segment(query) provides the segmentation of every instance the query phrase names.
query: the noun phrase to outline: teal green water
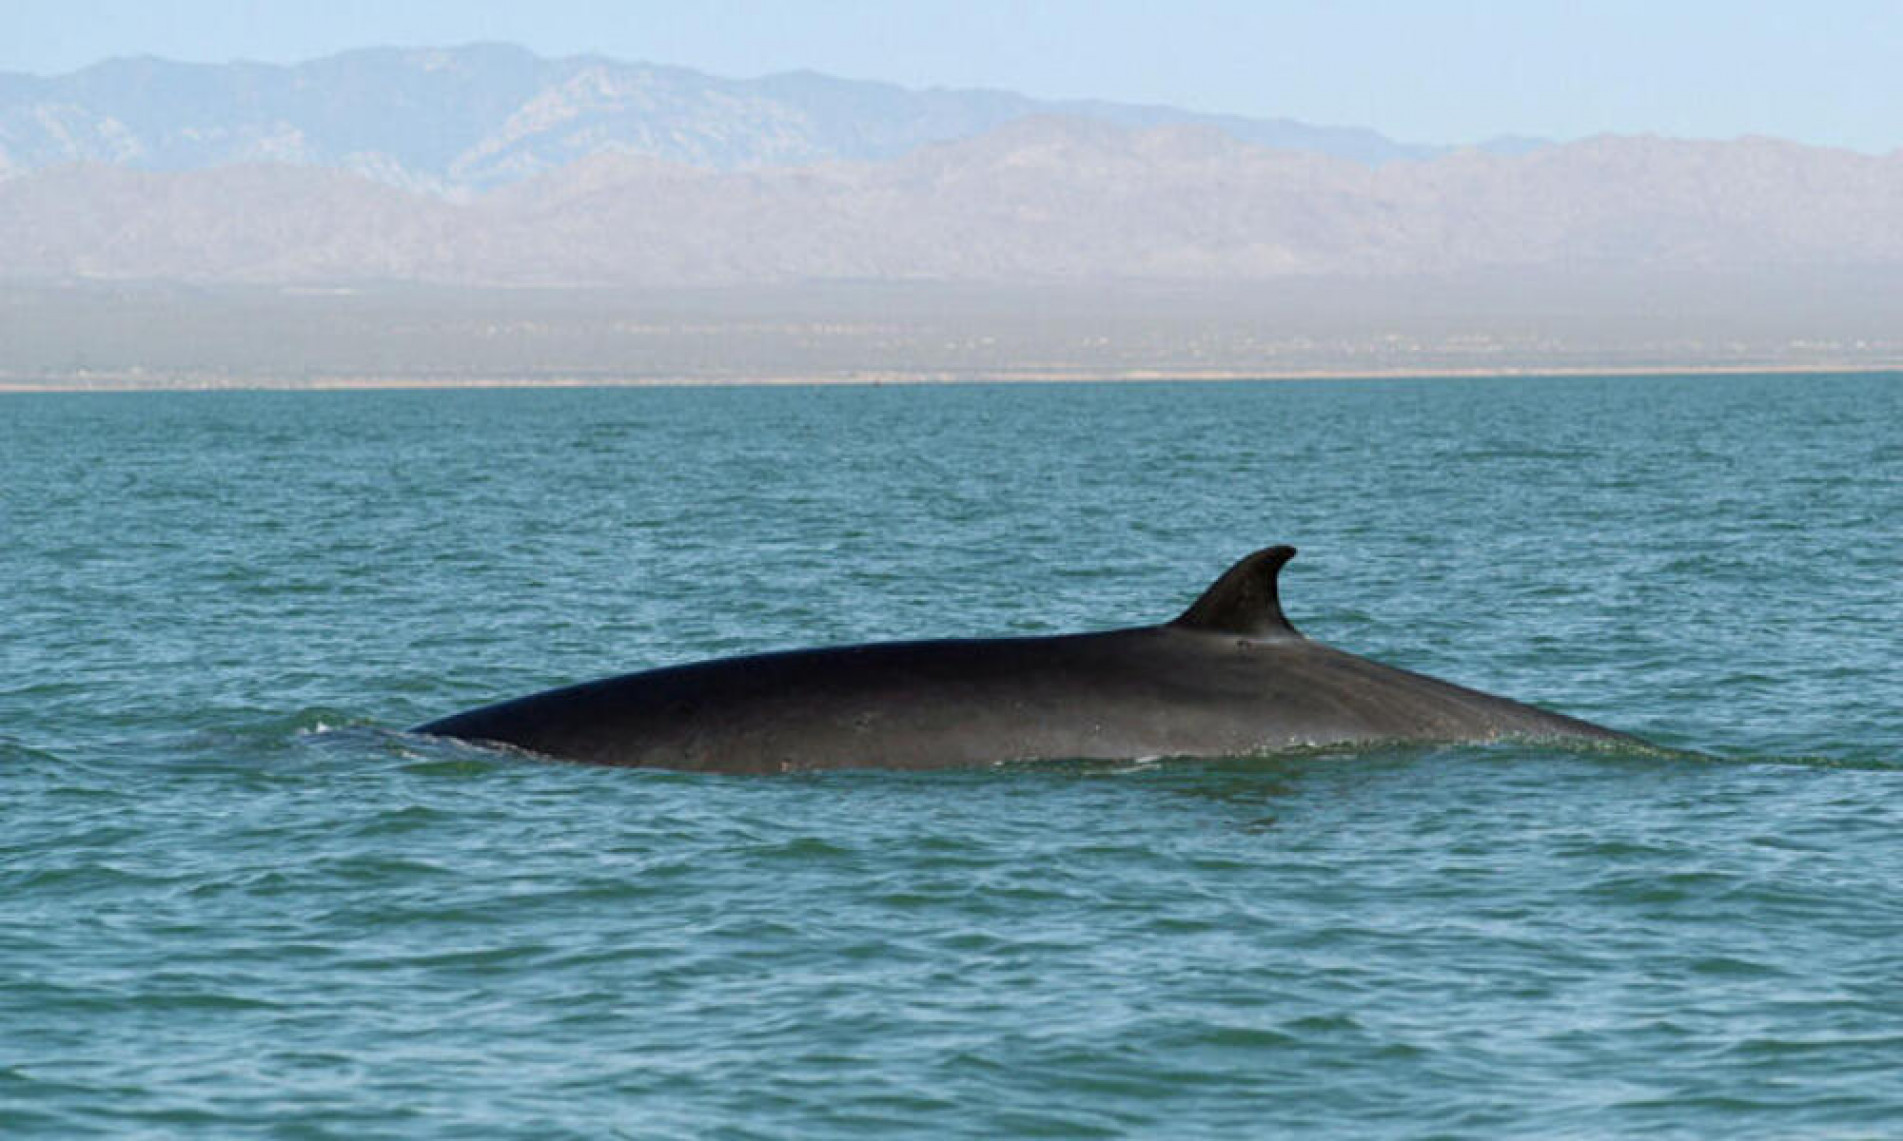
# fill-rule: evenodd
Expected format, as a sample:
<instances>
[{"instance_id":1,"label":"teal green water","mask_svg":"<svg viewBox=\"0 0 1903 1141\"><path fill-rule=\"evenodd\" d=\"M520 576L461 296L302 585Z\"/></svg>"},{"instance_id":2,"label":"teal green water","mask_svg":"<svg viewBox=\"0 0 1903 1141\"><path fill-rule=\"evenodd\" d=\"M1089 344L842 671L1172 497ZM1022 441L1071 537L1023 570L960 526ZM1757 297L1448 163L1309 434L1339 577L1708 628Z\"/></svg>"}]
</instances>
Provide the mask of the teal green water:
<instances>
[{"instance_id":1,"label":"teal green water","mask_svg":"<svg viewBox=\"0 0 1903 1141\"><path fill-rule=\"evenodd\" d=\"M1829 376L1133 386L52 396L0 400L0 1135L342 1138L859 1137L1864 1137L1903 1133L1903 376ZM475 703L605 673L758 649L896 637L1043 633L1168 618L1237 555L1277 540L1304 548L1283 579L1293 622L1344 648L1607 723L1704 756L1572 753L1522 745L1170 763L740 778L567 767L405 736L401 728Z\"/></svg>"}]
</instances>

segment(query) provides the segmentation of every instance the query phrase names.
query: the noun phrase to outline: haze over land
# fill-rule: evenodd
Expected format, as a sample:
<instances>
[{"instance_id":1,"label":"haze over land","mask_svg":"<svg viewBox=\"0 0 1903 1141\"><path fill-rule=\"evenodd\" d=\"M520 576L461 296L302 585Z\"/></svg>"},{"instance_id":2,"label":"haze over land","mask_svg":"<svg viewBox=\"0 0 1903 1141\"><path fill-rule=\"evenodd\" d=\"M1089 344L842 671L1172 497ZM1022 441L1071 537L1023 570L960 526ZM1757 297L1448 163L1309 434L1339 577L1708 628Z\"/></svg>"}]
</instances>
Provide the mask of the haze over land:
<instances>
[{"instance_id":1,"label":"haze over land","mask_svg":"<svg viewBox=\"0 0 1903 1141\"><path fill-rule=\"evenodd\" d=\"M509 47L357 52L294 67L117 61L63 77L0 76L0 339L0 372L11 378L214 377L238 370L308 378L370 375L375 362L254 361L195 359L163 335L240 296L294 327L299 307L341 311L309 290L371 290L398 311L435 313L445 332L469 323L443 306L506 317L484 289L561 291L571 312L595 314L594 353L563 350L574 376L634 377L643 358L616 329L656 327L658 311L701 328L733 327L659 371L678 377L743 375L749 327L876 330L841 354L765 353L780 375L1061 373L1219 374L1417 364L1451 368L1623 365L1889 364L1903 357L1903 151L1877 156L1761 138L1722 141L1603 136L1565 144L1519 141L1466 150L1396 142L1370 131L1102 103L1048 103L1002 92L917 91L801 73L744 81L593 58L546 60ZM465 355L377 325L374 309L353 316L362 344L407 344L382 373L449 375L429 365ZM72 349L42 331L164 310L147 343ZM944 322L1014 345L1010 360L933 349ZM1217 333L1138 346L1201 309ZM1047 326L1010 319L1041 293L1054 297Z\"/></svg>"}]
</instances>

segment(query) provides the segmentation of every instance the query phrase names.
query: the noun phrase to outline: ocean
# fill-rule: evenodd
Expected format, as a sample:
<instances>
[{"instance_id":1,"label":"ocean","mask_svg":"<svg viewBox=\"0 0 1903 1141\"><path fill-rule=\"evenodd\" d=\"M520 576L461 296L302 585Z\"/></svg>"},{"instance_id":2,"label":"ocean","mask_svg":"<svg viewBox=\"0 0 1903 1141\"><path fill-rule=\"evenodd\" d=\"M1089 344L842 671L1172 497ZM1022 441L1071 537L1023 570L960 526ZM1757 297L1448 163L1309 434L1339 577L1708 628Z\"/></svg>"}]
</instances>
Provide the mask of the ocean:
<instances>
[{"instance_id":1,"label":"ocean","mask_svg":"<svg viewBox=\"0 0 1903 1141\"><path fill-rule=\"evenodd\" d=\"M0 397L0 1133L3 1137L513 1138L1046 1137L1875 1137L1903 1135L1903 374L1378 380L1209 384L75 394ZM971 771L734 777L580 767L408 736L405 727L479 703L610 673L749 651L879 639L1057 633L1167 620L1237 557L1276 541L1302 548L1281 581L1294 625L1340 648L1638 733L1661 750L1599 753L1527 744L1343 751L1196 762L1018 764Z\"/></svg>"}]
</instances>

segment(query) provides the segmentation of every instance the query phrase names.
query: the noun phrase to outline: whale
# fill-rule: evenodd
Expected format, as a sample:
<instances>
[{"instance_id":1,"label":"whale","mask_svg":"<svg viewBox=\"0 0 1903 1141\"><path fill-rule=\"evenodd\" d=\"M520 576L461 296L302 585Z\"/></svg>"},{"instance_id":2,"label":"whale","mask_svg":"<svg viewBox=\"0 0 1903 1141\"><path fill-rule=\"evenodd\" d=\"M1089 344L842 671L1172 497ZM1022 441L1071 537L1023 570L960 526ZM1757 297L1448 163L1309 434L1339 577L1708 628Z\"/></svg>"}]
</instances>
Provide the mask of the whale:
<instances>
[{"instance_id":1,"label":"whale","mask_svg":"<svg viewBox=\"0 0 1903 1141\"><path fill-rule=\"evenodd\" d=\"M1640 739L1599 725L1363 658L1306 637L1292 626L1281 607L1278 578L1296 548L1281 544L1257 551L1234 564L1175 619L1159 624L1070 635L884 642L765 653L676 665L590 681L483 706L419 725L411 732L582 763L740 774L786 773L849 768L927 769L1050 760L1110 761L1249 757L1297 749L1532 740L1642 746Z\"/></svg>"}]
</instances>

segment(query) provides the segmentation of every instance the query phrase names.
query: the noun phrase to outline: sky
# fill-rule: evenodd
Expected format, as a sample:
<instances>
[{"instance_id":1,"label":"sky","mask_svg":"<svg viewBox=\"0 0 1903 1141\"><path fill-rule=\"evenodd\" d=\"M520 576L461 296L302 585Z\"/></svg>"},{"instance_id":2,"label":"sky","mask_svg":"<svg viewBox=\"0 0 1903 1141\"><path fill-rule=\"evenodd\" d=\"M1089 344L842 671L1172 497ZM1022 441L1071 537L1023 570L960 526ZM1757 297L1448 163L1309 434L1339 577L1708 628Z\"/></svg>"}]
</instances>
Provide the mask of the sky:
<instances>
[{"instance_id":1,"label":"sky","mask_svg":"<svg viewBox=\"0 0 1903 1141\"><path fill-rule=\"evenodd\" d=\"M114 56L147 55L209 63L241 59L286 63L370 45L438 46L479 41L511 42L547 55L593 53L743 78L799 68L911 86L991 87L1048 97L1089 97L1373 128L1405 142L1461 143L1514 134L1566 139L1606 132L1721 138L1762 134L1883 154L1903 142L1903 0L1448 0L1051 0L1041 3L994 0L514 0L0 0L0 70L56 75Z\"/></svg>"}]
</instances>

